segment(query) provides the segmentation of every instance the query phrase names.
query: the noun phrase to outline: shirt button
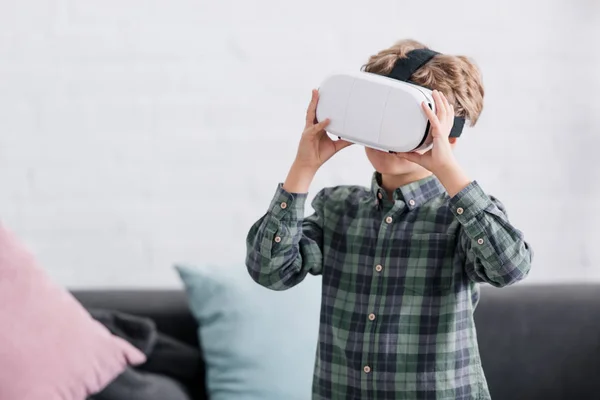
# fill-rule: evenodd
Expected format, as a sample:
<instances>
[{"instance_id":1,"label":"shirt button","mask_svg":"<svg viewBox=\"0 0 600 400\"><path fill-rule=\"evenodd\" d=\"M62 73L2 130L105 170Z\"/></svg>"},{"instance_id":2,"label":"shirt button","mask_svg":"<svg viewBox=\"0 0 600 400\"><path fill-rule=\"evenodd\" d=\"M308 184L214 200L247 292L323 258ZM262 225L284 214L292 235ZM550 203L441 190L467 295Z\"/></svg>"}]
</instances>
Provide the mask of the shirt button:
<instances>
[{"instance_id":1,"label":"shirt button","mask_svg":"<svg viewBox=\"0 0 600 400\"><path fill-rule=\"evenodd\" d=\"M374 321L376 317L375 314L371 313L368 317L370 321Z\"/></svg>"},{"instance_id":2,"label":"shirt button","mask_svg":"<svg viewBox=\"0 0 600 400\"><path fill-rule=\"evenodd\" d=\"M371 372L371 368L367 365L365 367L364 365L363 371L368 374L369 373Z\"/></svg>"},{"instance_id":3,"label":"shirt button","mask_svg":"<svg viewBox=\"0 0 600 400\"><path fill-rule=\"evenodd\" d=\"M411 199L409 202L410 207L411 206L413 206L417 203L415 201Z\"/></svg>"},{"instance_id":4,"label":"shirt button","mask_svg":"<svg viewBox=\"0 0 600 400\"><path fill-rule=\"evenodd\" d=\"M375 268L375 269L377 272L381 272L383 268L382 265L377 265Z\"/></svg>"},{"instance_id":5,"label":"shirt button","mask_svg":"<svg viewBox=\"0 0 600 400\"><path fill-rule=\"evenodd\" d=\"M457 208L456 212L458 213L456 214L462 215L464 211L464 209L459 207L460 208Z\"/></svg>"},{"instance_id":6,"label":"shirt button","mask_svg":"<svg viewBox=\"0 0 600 400\"><path fill-rule=\"evenodd\" d=\"M379 192L377 195L378 198L381 199L382 199L383 195L382 197L382 193Z\"/></svg>"},{"instance_id":7,"label":"shirt button","mask_svg":"<svg viewBox=\"0 0 600 400\"><path fill-rule=\"evenodd\" d=\"M485 241L481 238L477 240L477 243L480 245L482 245L484 242Z\"/></svg>"},{"instance_id":8,"label":"shirt button","mask_svg":"<svg viewBox=\"0 0 600 400\"><path fill-rule=\"evenodd\" d=\"M392 218L393 217L389 216L386 218L386 221L389 225L392 221Z\"/></svg>"},{"instance_id":9,"label":"shirt button","mask_svg":"<svg viewBox=\"0 0 600 400\"><path fill-rule=\"evenodd\" d=\"M286 202L282 202L280 205L280 206L282 209L286 209L287 208L287 204Z\"/></svg>"},{"instance_id":10,"label":"shirt button","mask_svg":"<svg viewBox=\"0 0 600 400\"><path fill-rule=\"evenodd\" d=\"M277 236L277 238L276 236L274 240L276 243L280 243L281 241L281 237Z\"/></svg>"}]
</instances>

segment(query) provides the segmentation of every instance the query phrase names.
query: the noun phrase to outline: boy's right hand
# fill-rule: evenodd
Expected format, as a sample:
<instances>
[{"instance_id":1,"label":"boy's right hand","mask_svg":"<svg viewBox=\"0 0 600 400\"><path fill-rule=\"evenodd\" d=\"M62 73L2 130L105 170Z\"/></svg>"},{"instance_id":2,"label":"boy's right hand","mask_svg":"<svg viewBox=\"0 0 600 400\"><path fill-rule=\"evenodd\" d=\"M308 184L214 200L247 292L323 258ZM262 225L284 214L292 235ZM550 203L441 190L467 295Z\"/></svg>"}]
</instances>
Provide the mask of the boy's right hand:
<instances>
[{"instance_id":1,"label":"boy's right hand","mask_svg":"<svg viewBox=\"0 0 600 400\"><path fill-rule=\"evenodd\" d=\"M313 90L311 100L306 113L306 124L300 140L295 163L304 168L311 169L315 171L335 154L342 149L353 143L342 140L332 140L327 134L325 130L330 122L329 118L318 123L316 119L316 110L319 98L319 94L317 90Z\"/></svg>"},{"instance_id":2,"label":"boy's right hand","mask_svg":"<svg viewBox=\"0 0 600 400\"><path fill-rule=\"evenodd\" d=\"M285 190L291 193L306 193L314 176L320 167L336 153L342 149L351 145L353 143L343 140L332 140L327 134L325 130L330 121L327 119L317 123L316 116L316 111L319 95L318 90L313 90L311 100L306 113L306 124L300 140L295 160L283 186Z\"/></svg>"}]
</instances>

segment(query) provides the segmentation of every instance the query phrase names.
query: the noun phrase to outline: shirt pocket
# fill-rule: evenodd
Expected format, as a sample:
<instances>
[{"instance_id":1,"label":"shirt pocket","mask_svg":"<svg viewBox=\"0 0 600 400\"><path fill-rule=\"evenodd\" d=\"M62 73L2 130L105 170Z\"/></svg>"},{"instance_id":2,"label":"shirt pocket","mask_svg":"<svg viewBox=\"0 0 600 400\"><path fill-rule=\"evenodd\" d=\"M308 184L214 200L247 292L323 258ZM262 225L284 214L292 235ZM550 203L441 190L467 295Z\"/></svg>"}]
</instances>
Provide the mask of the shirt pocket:
<instances>
[{"instance_id":1,"label":"shirt pocket","mask_svg":"<svg viewBox=\"0 0 600 400\"><path fill-rule=\"evenodd\" d=\"M443 233L404 233L398 242L397 254L395 258L399 265L397 265L399 274L404 282L403 288L406 292L420 295L439 296L447 294L452 287L454 276L454 269L453 262L456 245L456 235Z\"/></svg>"}]
</instances>

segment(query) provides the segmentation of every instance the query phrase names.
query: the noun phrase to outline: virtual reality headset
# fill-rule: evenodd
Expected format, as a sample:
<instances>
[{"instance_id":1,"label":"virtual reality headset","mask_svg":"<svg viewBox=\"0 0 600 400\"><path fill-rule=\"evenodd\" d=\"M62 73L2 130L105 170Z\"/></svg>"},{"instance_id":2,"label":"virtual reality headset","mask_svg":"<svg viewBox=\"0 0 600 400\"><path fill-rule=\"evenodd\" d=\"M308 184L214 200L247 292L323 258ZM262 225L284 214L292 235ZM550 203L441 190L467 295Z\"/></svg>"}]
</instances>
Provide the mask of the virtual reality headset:
<instances>
[{"instance_id":1,"label":"virtual reality headset","mask_svg":"<svg viewBox=\"0 0 600 400\"><path fill-rule=\"evenodd\" d=\"M386 76L362 71L338 74L328 77L319 88L319 100L316 112L317 120L331 119L327 131L331 134L347 141L391 153L404 152L424 152L431 148L432 144L429 119L421 107L423 101L435 112L435 103L430 89L417 85L409 80L412 75L438 53L429 49L419 49L408 52L406 58L399 59L390 73ZM449 137L460 137L465 123L465 118L456 117Z\"/></svg>"}]
</instances>

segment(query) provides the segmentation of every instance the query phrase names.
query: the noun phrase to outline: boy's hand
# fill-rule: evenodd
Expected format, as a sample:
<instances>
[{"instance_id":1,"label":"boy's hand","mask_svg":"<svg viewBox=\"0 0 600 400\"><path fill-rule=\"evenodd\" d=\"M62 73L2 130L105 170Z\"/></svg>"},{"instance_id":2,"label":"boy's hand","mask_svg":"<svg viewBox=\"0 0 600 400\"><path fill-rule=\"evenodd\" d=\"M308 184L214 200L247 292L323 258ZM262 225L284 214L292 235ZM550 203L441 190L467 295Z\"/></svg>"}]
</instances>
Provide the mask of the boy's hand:
<instances>
[{"instance_id":1,"label":"boy's hand","mask_svg":"<svg viewBox=\"0 0 600 400\"><path fill-rule=\"evenodd\" d=\"M291 193L306 193L318 169L337 152L353 143L342 140L333 141L327 134L325 130L330 122L329 119L316 123L316 111L319 94L317 90L313 90L311 100L306 113L306 124L299 143L296 157L282 188Z\"/></svg>"},{"instance_id":2,"label":"boy's hand","mask_svg":"<svg viewBox=\"0 0 600 400\"><path fill-rule=\"evenodd\" d=\"M456 161L449 138L450 133L453 126L455 115L453 106L448 101L444 95L435 89L433 95L436 107L436 114L431 110L426 103L422 103L422 107L430 122L431 126L431 133L433 140L433 145L432 149L422 155L416 152L406 153L397 153L397 156L403 158L420 165L435 174L447 190L448 194L452 197L466 187L470 182Z\"/></svg>"},{"instance_id":3,"label":"boy's hand","mask_svg":"<svg viewBox=\"0 0 600 400\"><path fill-rule=\"evenodd\" d=\"M325 130L330 123L329 119L316 123L316 111L319 95L318 90L313 90L311 100L306 113L306 122L304 130L302 134L297 153L295 164L308 169L316 170L340 150L352 144L352 143L342 140L333 141L327 134Z\"/></svg>"},{"instance_id":4,"label":"boy's hand","mask_svg":"<svg viewBox=\"0 0 600 400\"><path fill-rule=\"evenodd\" d=\"M436 109L436 114L423 102L422 107L430 122L431 126L431 135L433 139L433 148L424 154L420 154L415 152L407 153L397 153L397 156L418 164L437 175L440 171L457 165L449 139L449 135L453 126L455 114L453 106L448 101L444 95L435 89L433 93Z\"/></svg>"}]
</instances>

